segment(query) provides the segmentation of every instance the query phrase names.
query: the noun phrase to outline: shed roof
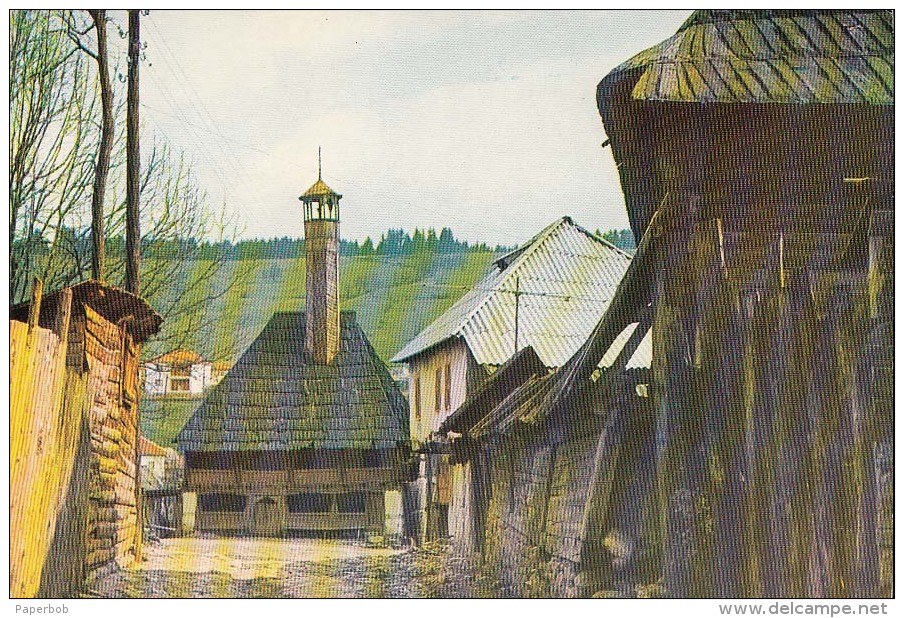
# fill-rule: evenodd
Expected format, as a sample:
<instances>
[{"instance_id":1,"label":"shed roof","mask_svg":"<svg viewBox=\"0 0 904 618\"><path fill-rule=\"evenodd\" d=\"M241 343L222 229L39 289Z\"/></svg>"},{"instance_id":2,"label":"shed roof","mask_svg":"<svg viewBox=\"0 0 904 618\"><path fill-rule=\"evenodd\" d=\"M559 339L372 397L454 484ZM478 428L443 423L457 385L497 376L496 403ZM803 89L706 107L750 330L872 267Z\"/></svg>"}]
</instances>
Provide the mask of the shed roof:
<instances>
[{"instance_id":1,"label":"shed roof","mask_svg":"<svg viewBox=\"0 0 904 618\"><path fill-rule=\"evenodd\" d=\"M458 408L441 424L439 432L455 431L460 433L469 429L511 393L532 377L548 374L546 369L531 346L522 349L496 371Z\"/></svg>"},{"instance_id":2,"label":"shed roof","mask_svg":"<svg viewBox=\"0 0 904 618\"><path fill-rule=\"evenodd\" d=\"M495 435L502 435L508 433L514 426L521 425L536 424L538 406L554 384L553 378L554 374L533 375L524 383L514 390L475 424L468 433L470 438L478 440Z\"/></svg>"},{"instance_id":3,"label":"shed roof","mask_svg":"<svg viewBox=\"0 0 904 618\"><path fill-rule=\"evenodd\" d=\"M632 98L636 100L700 103L860 103L874 105L894 105L894 16L891 10L703 10L694 12L673 37L638 54L613 70L600 83L598 96L602 105L616 84L633 79Z\"/></svg>"},{"instance_id":4,"label":"shed roof","mask_svg":"<svg viewBox=\"0 0 904 618\"><path fill-rule=\"evenodd\" d=\"M166 456L168 450L149 439L141 433L140 438L140 454L148 456Z\"/></svg>"},{"instance_id":5,"label":"shed roof","mask_svg":"<svg viewBox=\"0 0 904 618\"><path fill-rule=\"evenodd\" d=\"M354 312L342 312L340 352L329 365L316 364L305 348L305 313L277 313L218 385L214 387L177 436L176 441L181 451L281 451L300 448L337 449L355 448L378 449L394 448L408 439L408 405L356 321Z\"/></svg>"},{"instance_id":6,"label":"shed roof","mask_svg":"<svg viewBox=\"0 0 904 618\"><path fill-rule=\"evenodd\" d=\"M79 305L87 305L110 322L117 323L124 318L128 318L124 325L138 342L142 342L159 331L163 319L142 297L117 287L95 280L87 280L71 286L74 311ZM44 294L41 303L42 326L46 315L52 315L59 301L61 292L65 287ZM10 308L10 318L27 321L30 301L21 303Z\"/></svg>"},{"instance_id":7,"label":"shed roof","mask_svg":"<svg viewBox=\"0 0 904 618\"><path fill-rule=\"evenodd\" d=\"M406 361L453 337L463 337L478 364L501 365L514 354L515 299L516 279L521 293L519 307L519 347L531 346L547 368L562 366L584 342L607 308L613 293L631 261L630 255L574 223L569 217L562 217L547 227L517 250L497 260L480 282L400 350L392 360L396 362Z\"/></svg>"}]
</instances>

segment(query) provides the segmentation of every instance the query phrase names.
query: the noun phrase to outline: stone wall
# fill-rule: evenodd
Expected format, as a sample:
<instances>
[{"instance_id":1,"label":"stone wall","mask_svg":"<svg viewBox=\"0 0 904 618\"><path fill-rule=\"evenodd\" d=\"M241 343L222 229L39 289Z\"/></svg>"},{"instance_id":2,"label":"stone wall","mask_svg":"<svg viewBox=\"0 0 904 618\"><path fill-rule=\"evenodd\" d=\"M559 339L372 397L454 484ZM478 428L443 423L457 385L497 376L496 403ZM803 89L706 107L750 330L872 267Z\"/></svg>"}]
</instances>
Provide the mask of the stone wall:
<instances>
[{"instance_id":1,"label":"stone wall","mask_svg":"<svg viewBox=\"0 0 904 618\"><path fill-rule=\"evenodd\" d=\"M88 371L90 451L89 480L90 513L89 517L86 564L89 572L114 559L125 564L134 560L140 538L137 503L138 394L137 389L138 347L127 332L106 320L89 307L85 307L85 315L76 318L70 354L82 347Z\"/></svg>"}]
</instances>

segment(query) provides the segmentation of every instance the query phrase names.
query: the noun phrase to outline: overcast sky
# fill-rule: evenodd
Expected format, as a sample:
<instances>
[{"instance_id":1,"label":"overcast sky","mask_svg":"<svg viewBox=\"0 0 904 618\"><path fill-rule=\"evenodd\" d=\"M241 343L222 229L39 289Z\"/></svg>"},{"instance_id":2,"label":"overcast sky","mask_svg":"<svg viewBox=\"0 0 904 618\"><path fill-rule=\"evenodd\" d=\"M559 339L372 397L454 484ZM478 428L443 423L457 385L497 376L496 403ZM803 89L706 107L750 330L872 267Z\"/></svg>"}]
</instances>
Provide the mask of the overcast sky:
<instances>
[{"instance_id":1,"label":"overcast sky","mask_svg":"<svg viewBox=\"0 0 904 618\"><path fill-rule=\"evenodd\" d=\"M248 237L303 236L298 196L317 179L317 145L323 146L323 179L343 196L342 236L353 240L377 235L389 227L451 227L460 238L508 245L523 241L556 218L566 214L590 229L628 227L624 204L610 150L600 148L605 137L595 104L595 86L608 71L634 54L672 35L690 12L416 12L153 12L141 22L148 62L142 68L143 123L147 131L161 133L193 161L200 182L214 204L224 203Z\"/></svg>"}]
</instances>

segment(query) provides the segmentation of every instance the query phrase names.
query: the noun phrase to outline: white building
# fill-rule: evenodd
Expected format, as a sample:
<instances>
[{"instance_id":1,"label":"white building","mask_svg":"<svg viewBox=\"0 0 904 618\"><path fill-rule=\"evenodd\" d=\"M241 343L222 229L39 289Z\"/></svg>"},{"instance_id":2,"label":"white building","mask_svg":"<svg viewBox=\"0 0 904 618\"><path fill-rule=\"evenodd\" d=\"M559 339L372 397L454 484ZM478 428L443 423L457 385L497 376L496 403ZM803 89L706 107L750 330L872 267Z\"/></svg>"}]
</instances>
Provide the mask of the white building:
<instances>
[{"instance_id":1,"label":"white building","mask_svg":"<svg viewBox=\"0 0 904 618\"><path fill-rule=\"evenodd\" d=\"M208 361L196 352L183 349L176 349L154 358L143 365L144 381L144 389L147 394L155 396L173 394L199 395L215 384L214 375L214 363Z\"/></svg>"},{"instance_id":2,"label":"white building","mask_svg":"<svg viewBox=\"0 0 904 618\"><path fill-rule=\"evenodd\" d=\"M530 346L549 371L561 366L583 345L607 309L613 294L629 265L632 256L574 223L570 217L561 217L516 250L496 260L483 279L395 355L391 362L408 364L410 376L409 394L410 429L413 448L421 450L420 478L409 499L410 508L422 511L417 523L420 540L454 533L456 503L465 498L456 496L455 486L464 486L457 477L470 473L461 466L450 466L437 435L440 425L500 367L518 351ZM644 338L632 363L647 364L652 352L649 333ZM613 357L631 334L628 328L609 355Z\"/></svg>"}]
</instances>

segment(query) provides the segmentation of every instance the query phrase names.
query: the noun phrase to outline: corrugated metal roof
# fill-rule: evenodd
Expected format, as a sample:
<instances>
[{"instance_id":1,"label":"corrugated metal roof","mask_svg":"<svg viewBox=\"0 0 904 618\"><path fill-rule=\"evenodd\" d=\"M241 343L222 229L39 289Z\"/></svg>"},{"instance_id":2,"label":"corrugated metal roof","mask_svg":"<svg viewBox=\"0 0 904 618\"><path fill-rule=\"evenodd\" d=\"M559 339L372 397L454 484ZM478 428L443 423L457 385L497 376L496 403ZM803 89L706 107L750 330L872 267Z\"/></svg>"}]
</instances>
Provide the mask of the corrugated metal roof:
<instances>
[{"instance_id":1,"label":"corrugated metal roof","mask_svg":"<svg viewBox=\"0 0 904 618\"><path fill-rule=\"evenodd\" d=\"M546 228L518 250L496 261L484 279L406 345L392 360L401 363L453 337L463 337L478 364L502 365L514 352L516 277L521 294L519 306L519 348L532 346L546 367L558 367L564 364L585 341L607 308L612 295L631 261L628 254L577 225L568 217L563 217Z\"/></svg>"},{"instance_id":2,"label":"corrugated metal roof","mask_svg":"<svg viewBox=\"0 0 904 618\"><path fill-rule=\"evenodd\" d=\"M697 11L674 36L632 58L615 69L599 84L602 90L641 70L633 87L632 98L651 101L745 103L861 103L876 105L894 105L894 16L892 11L779 10L743 11Z\"/></svg>"},{"instance_id":3,"label":"corrugated metal roof","mask_svg":"<svg viewBox=\"0 0 904 618\"><path fill-rule=\"evenodd\" d=\"M625 370L650 368L652 360L652 329L648 329L646 333L632 356L628 360L625 366ZM638 326L639 322L635 322L628 325L614 340L598 365L601 369L611 367L620 352Z\"/></svg>"}]
</instances>

